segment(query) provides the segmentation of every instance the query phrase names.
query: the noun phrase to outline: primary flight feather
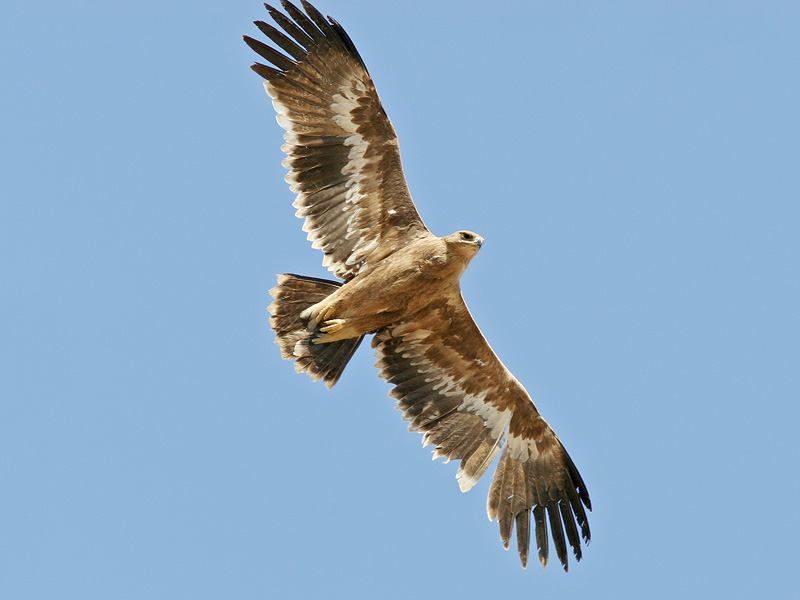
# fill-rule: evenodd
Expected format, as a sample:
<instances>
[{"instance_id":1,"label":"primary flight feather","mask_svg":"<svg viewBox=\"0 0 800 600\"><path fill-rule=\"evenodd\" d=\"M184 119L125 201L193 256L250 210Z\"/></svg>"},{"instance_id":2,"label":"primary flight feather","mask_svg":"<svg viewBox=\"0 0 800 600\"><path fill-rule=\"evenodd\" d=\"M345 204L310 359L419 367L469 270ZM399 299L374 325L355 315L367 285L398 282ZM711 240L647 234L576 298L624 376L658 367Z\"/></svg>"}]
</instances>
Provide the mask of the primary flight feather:
<instances>
[{"instance_id":1,"label":"primary flight feather","mask_svg":"<svg viewBox=\"0 0 800 600\"><path fill-rule=\"evenodd\" d=\"M372 334L380 376L395 386L390 390L411 430L422 432L424 445L434 445L434 455L462 461L456 476L462 492L470 489L500 454L487 501L488 517L499 521L502 544L508 549L514 527L521 564L526 567L530 544L530 521L533 514L535 543L543 567L549 556L548 526L558 558L566 571L568 544L578 561L581 557L581 539L588 543L590 532L585 510L592 507L584 482L557 436L538 412L526 390L497 357L474 322L461 295L459 279L484 242L480 236L467 230L439 238L426 228L415 207L403 174L397 138L359 53L341 26L303 0L303 10L284 0L285 14L265 4L277 27L256 20L256 25L275 47L245 36L246 43L270 64L255 63L251 68L263 77L285 137L287 181L297 196L294 205L313 246L324 251L324 263L343 283L283 273L272 290L271 321L283 357L294 361L296 369L332 388L365 335Z\"/></svg>"}]
</instances>

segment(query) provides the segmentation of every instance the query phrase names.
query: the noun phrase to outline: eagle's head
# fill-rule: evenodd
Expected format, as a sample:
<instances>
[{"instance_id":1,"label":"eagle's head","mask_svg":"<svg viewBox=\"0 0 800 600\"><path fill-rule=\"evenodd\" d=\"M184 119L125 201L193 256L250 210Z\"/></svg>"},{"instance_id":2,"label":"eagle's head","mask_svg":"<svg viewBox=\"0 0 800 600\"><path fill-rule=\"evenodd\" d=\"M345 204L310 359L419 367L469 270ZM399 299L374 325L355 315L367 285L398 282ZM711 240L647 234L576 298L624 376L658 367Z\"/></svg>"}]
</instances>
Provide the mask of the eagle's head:
<instances>
[{"instance_id":1,"label":"eagle's head","mask_svg":"<svg viewBox=\"0 0 800 600\"><path fill-rule=\"evenodd\" d=\"M476 254L484 242L484 238L474 232L463 230L454 233L444 239L448 242L461 247L464 251L472 254L472 255Z\"/></svg>"},{"instance_id":2,"label":"eagle's head","mask_svg":"<svg viewBox=\"0 0 800 600\"><path fill-rule=\"evenodd\" d=\"M479 251L485 239L473 232L465 230L461 230L443 238L442 239L447 243L448 251L448 255L459 258L464 261L464 268Z\"/></svg>"}]
</instances>

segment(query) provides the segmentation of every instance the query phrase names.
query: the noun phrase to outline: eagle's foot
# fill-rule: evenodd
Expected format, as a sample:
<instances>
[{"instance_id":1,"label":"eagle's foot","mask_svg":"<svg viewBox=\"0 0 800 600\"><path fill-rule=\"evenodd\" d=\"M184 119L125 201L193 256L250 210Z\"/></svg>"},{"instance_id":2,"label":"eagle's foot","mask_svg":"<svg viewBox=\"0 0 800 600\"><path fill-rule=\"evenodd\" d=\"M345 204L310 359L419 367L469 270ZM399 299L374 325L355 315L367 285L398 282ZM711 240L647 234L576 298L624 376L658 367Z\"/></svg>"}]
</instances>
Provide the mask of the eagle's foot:
<instances>
[{"instance_id":1,"label":"eagle's foot","mask_svg":"<svg viewBox=\"0 0 800 600\"><path fill-rule=\"evenodd\" d=\"M313 337L313 343L318 344L323 344L359 336L361 333L353 327L352 320L342 319L328 319L323 322L318 334Z\"/></svg>"},{"instance_id":2,"label":"eagle's foot","mask_svg":"<svg viewBox=\"0 0 800 600\"><path fill-rule=\"evenodd\" d=\"M346 322L344 319L332 319L328 320L325 320L322 327L320 327L320 331L328 334L337 332L343 329Z\"/></svg>"},{"instance_id":3,"label":"eagle's foot","mask_svg":"<svg viewBox=\"0 0 800 600\"><path fill-rule=\"evenodd\" d=\"M308 321L312 320L317 323L327 321L332 315L334 311L333 307L329 306L322 306L322 302L309 307L300 313L300 318Z\"/></svg>"}]
</instances>

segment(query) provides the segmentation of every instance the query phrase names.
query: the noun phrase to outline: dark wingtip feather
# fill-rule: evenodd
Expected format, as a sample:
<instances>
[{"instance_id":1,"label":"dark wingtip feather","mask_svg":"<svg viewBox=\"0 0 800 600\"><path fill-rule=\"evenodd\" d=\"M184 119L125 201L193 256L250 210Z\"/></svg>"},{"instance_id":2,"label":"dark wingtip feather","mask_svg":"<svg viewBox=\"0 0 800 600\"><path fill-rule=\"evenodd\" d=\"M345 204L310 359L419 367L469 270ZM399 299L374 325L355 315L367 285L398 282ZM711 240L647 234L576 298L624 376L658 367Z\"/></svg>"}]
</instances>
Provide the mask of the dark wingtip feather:
<instances>
[{"instance_id":1,"label":"dark wingtip feather","mask_svg":"<svg viewBox=\"0 0 800 600\"><path fill-rule=\"evenodd\" d=\"M277 67L285 72L293 69L296 65L296 63L274 49L260 41L252 38L245 38L245 41L251 49Z\"/></svg>"},{"instance_id":2,"label":"dark wingtip feather","mask_svg":"<svg viewBox=\"0 0 800 600\"><path fill-rule=\"evenodd\" d=\"M366 66L354 43L342 26L334 19L328 15L328 19L343 45L350 54L358 60L362 67L366 70Z\"/></svg>"},{"instance_id":3,"label":"dark wingtip feather","mask_svg":"<svg viewBox=\"0 0 800 600\"><path fill-rule=\"evenodd\" d=\"M549 546L546 522L544 516L544 509L540 504L533 507L533 514L535 522L535 534L539 560L543 568L547 566L549 551Z\"/></svg>"},{"instance_id":4,"label":"dark wingtip feather","mask_svg":"<svg viewBox=\"0 0 800 600\"><path fill-rule=\"evenodd\" d=\"M587 507L589 511L592 511L592 506L590 498L588 492L581 481L581 485L577 488L581 499L586 507Z\"/></svg>"},{"instance_id":5,"label":"dark wingtip feather","mask_svg":"<svg viewBox=\"0 0 800 600\"><path fill-rule=\"evenodd\" d=\"M517 514L516 518L517 542L517 546L521 564L523 568L527 568L530 544L530 509L526 509Z\"/></svg>"},{"instance_id":6,"label":"dark wingtip feather","mask_svg":"<svg viewBox=\"0 0 800 600\"><path fill-rule=\"evenodd\" d=\"M267 10L276 23L284 29L299 45L308 50L314 47L315 43L313 39L309 36L289 18L271 5L265 3L264 5Z\"/></svg>"},{"instance_id":7,"label":"dark wingtip feather","mask_svg":"<svg viewBox=\"0 0 800 600\"><path fill-rule=\"evenodd\" d=\"M323 33L307 15L288 0L282 0L282 5L288 14L300 28L318 44L325 45L328 43Z\"/></svg>"},{"instance_id":8,"label":"dark wingtip feather","mask_svg":"<svg viewBox=\"0 0 800 600\"><path fill-rule=\"evenodd\" d=\"M268 37L290 56L295 60L300 61L306 57L307 51L271 25L259 20L253 23Z\"/></svg>"},{"instance_id":9,"label":"dark wingtip feather","mask_svg":"<svg viewBox=\"0 0 800 600\"><path fill-rule=\"evenodd\" d=\"M566 572L568 569L568 559L564 531L562 525L560 512L558 508L554 503L547 504L547 511L551 529L551 533L556 551L558 557Z\"/></svg>"},{"instance_id":10,"label":"dark wingtip feather","mask_svg":"<svg viewBox=\"0 0 800 600\"><path fill-rule=\"evenodd\" d=\"M582 553L580 544L580 540L570 502L565 491L559 504L560 510L569 545L572 547L574 555L577 561L581 561Z\"/></svg>"},{"instance_id":11,"label":"dark wingtip feather","mask_svg":"<svg viewBox=\"0 0 800 600\"><path fill-rule=\"evenodd\" d=\"M268 66L264 65L260 63L254 63L250 68L259 75L263 78L267 80L271 80L278 76L282 74L281 72Z\"/></svg>"},{"instance_id":12,"label":"dark wingtip feather","mask_svg":"<svg viewBox=\"0 0 800 600\"><path fill-rule=\"evenodd\" d=\"M306 13L319 29L324 34L328 36L335 35L332 30L330 24L314 6L305 0L301 0L301 3Z\"/></svg>"}]
</instances>

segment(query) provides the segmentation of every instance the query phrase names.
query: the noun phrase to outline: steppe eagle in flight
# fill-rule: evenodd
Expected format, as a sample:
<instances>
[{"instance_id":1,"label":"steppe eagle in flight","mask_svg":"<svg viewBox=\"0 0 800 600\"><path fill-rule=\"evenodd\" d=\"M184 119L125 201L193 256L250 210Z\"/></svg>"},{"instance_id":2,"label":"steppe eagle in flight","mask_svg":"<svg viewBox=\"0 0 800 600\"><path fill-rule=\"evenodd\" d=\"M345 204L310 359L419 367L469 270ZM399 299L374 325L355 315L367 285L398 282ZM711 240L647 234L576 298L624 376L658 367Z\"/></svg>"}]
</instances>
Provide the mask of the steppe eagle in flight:
<instances>
[{"instance_id":1,"label":"steppe eagle in flight","mask_svg":"<svg viewBox=\"0 0 800 600\"><path fill-rule=\"evenodd\" d=\"M265 5L279 29L261 21L254 22L279 50L245 35L245 42L272 66L256 63L251 68L263 78L285 136L287 180L296 196L294 204L313 247L324 251L323 263L343 282L286 274L278 276L278 285L271 290L270 321L283 357L294 361L296 369L332 387L365 335L371 334L381 378L394 385L391 392L411 430L424 433L423 445L434 445L434 456L462 460L456 476L462 492L471 489L502 450L490 488L486 510L490 519L498 519L502 544L508 548L514 526L521 565L527 566L532 514L539 561L546 566L549 552L548 525L557 556L566 571L568 543L578 561L581 557L581 536L586 543L591 537L585 509L592 509L586 486L559 439L537 410L526 390L499 360L473 320L461 295L459 279L484 239L467 230L439 238L427 230L413 202L403 174L397 137L356 47L340 25L303 0L303 10L283 0L284 13Z\"/></svg>"}]
</instances>

